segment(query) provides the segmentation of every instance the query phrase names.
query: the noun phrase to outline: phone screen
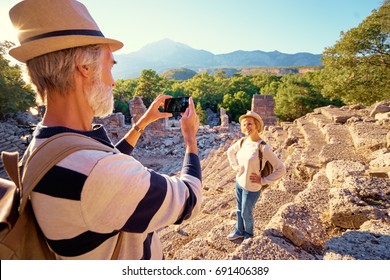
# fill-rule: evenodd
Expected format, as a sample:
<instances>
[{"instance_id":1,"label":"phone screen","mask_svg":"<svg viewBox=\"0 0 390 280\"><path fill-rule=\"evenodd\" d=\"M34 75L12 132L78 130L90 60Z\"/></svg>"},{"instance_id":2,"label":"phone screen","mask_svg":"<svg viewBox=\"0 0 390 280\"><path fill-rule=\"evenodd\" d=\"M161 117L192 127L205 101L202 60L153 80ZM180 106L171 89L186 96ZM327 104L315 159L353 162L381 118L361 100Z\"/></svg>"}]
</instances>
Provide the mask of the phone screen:
<instances>
[{"instance_id":1,"label":"phone screen","mask_svg":"<svg viewBox=\"0 0 390 280\"><path fill-rule=\"evenodd\" d=\"M175 113L185 112L185 111L189 104L189 97L180 97L178 98L174 98L166 99L165 101L164 108L164 112Z\"/></svg>"}]
</instances>

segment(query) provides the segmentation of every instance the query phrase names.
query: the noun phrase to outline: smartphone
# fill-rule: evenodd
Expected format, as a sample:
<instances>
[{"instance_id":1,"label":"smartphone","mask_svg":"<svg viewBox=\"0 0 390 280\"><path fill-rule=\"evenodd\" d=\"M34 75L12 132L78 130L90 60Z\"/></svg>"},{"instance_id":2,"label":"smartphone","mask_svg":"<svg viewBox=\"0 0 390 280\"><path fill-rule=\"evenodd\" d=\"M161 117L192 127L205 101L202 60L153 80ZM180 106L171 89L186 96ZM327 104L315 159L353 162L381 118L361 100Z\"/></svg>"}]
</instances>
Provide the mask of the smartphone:
<instances>
[{"instance_id":1,"label":"smartphone","mask_svg":"<svg viewBox=\"0 0 390 280\"><path fill-rule=\"evenodd\" d=\"M165 101L164 108L164 112L175 113L180 113L185 112L185 111L189 104L189 97L177 97L179 98L174 98L166 99Z\"/></svg>"}]
</instances>

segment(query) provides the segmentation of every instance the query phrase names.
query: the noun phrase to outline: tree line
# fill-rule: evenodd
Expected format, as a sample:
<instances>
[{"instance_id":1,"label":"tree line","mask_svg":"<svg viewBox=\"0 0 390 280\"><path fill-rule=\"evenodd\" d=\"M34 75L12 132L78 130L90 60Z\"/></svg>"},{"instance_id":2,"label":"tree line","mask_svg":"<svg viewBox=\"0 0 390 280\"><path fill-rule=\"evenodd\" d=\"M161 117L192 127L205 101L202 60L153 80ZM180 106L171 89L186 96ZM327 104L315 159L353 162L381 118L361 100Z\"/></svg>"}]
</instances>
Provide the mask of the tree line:
<instances>
[{"instance_id":1,"label":"tree line","mask_svg":"<svg viewBox=\"0 0 390 280\"><path fill-rule=\"evenodd\" d=\"M128 102L136 96L141 96L146 107L160 94L167 94L175 97L184 96L192 96L195 102L197 111L202 123L206 122L207 115L206 108L218 113L221 106L225 109L231 121L237 121L239 116L251 108L251 102L254 94L262 94L273 95L275 100L275 115L282 121L292 121L312 111L316 108L329 105L341 106L345 104L357 104L370 105L378 101L390 99L390 73L389 69L390 61L390 0L386 0L378 10L373 10L371 15L362 21L358 26L340 34L340 39L331 47L326 48L322 54L322 61L323 67L316 71L303 74L289 74L281 76L273 74L263 73L252 75L242 75L238 73L229 78L223 70L214 74L200 73L189 79L180 81L170 79L158 74L152 69L144 69L139 78L121 80L117 80L113 91L115 103L115 111L123 113L129 121L130 115ZM11 66L5 55L11 43L5 42L0 44L0 119L10 112L26 110L35 104L33 89L22 81L20 66Z\"/></svg>"},{"instance_id":2,"label":"tree line","mask_svg":"<svg viewBox=\"0 0 390 280\"><path fill-rule=\"evenodd\" d=\"M4 119L9 113L18 112L23 112L27 110L31 107L35 106L35 94L31 86L23 80L22 71L19 65L15 65L11 66L10 61L6 59L6 55L8 51L14 44L8 41L4 41L3 43L0 43L0 120Z\"/></svg>"}]
</instances>

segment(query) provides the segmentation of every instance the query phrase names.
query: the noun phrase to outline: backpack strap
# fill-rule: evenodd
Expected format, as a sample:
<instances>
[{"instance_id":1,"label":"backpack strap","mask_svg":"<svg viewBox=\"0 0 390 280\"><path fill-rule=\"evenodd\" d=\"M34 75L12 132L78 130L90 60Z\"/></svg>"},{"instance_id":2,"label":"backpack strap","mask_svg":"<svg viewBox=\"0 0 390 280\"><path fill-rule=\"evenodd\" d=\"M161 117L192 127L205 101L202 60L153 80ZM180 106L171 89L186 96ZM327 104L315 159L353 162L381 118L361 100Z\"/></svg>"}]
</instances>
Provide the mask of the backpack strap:
<instances>
[{"instance_id":1,"label":"backpack strap","mask_svg":"<svg viewBox=\"0 0 390 280\"><path fill-rule=\"evenodd\" d=\"M263 150L266 143L263 139L259 144L258 156L260 161L260 173L262 169L262 164L263 154L261 146L262 147L263 145ZM243 143L247 137L243 137L239 140L240 142L240 148L241 148Z\"/></svg>"},{"instance_id":2,"label":"backpack strap","mask_svg":"<svg viewBox=\"0 0 390 280\"><path fill-rule=\"evenodd\" d=\"M76 133L61 133L51 137L39 146L30 155L23 158L24 166L23 165L22 187L20 193L21 197L20 208L20 212L22 212L28 200L30 195L35 187L44 176L52 167L72 153L81 150L97 150L101 151L119 153L118 149L107 146L92 138Z\"/></svg>"},{"instance_id":3,"label":"backpack strap","mask_svg":"<svg viewBox=\"0 0 390 280\"><path fill-rule=\"evenodd\" d=\"M1 158L3 162L4 168L11 180L15 183L16 187L20 189L21 185L20 174L20 170L18 166L19 158L19 153L17 152L9 152L3 151L1 154Z\"/></svg>"},{"instance_id":4,"label":"backpack strap","mask_svg":"<svg viewBox=\"0 0 390 280\"><path fill-rule=\"evenodd\" d=\"M241 149L243 143L247 137L243 137L239 140L240 142L239 141L240 144L239 145Z\"/></svg>"},{"instance_id":5,"label":"backpack strap","mask_svg":"<svg viewBox=\"0 0 390 280\"><path fill-rule=\"evenodd\" d=\"M266 144L267 143L262 140L259 145L258 154L259 154L260 166L260 173L262 170L262 164L263 156L262 145L264 150L264 147Z\"/></svg>"},{"instance_id":6,"label":"backpack strap","mask_svg":"<svg viewBox=\"0 0 390 280\"><path fill-rule=\"evenodd\" d=\"M111 260L118 260L120 250L123 240L123 234L124 234L123 232L119 232L117 241L114 251L112 255Z\"/></svg>"}]
</instances>

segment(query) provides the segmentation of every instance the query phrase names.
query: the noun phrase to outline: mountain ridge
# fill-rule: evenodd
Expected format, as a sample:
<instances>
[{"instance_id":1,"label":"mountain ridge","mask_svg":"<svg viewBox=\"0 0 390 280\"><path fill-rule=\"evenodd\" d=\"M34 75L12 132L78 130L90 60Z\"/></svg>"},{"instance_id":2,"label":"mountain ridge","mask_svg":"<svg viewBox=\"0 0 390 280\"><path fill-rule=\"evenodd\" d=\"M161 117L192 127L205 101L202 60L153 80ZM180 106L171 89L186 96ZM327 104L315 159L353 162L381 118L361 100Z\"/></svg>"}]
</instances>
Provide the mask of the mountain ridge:
<instances>
[{"instance_id":1,"label":"mountain ridge","mask_svg":"<svg viewBox=\"0 0 390 280\"><path fill-rule=\"evenodd\" d=\"M113 69L113 76L117 79L135 78L140 76L143 69L151 69L160 74L172 69L181 68L187 68L196 72L206 71L211 68L218 68L263 67L284 67L307 66L321 66L321 59L322 55L305 52L301 52L293 54L288 54L277 51L267 52L259 50L249 51L239 50L224 54L214 54L208 51L195 49L185 44L173 41L168 38L146 45L137 51L125 54L114 54L115 58L119 63Z\"/></svg>"}]
</instances>

